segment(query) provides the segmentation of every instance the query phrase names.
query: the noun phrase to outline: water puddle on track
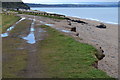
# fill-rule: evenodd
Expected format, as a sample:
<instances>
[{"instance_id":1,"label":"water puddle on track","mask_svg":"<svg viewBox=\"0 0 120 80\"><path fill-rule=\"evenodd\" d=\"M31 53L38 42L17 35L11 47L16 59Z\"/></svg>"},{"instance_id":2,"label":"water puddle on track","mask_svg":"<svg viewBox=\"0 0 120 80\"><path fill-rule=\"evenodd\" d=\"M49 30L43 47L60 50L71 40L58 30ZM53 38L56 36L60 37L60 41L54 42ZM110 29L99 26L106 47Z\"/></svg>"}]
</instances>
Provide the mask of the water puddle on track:
<instances>
[{"instance_id":1,"label":"water puddle on track","mask_svg":"<svg viewBox=\"0 0 120 80\"><path fill-rule=\"evenodd\" d=\"M1 37L7 37L8 35L8 33L5 33L1 34Z\"/></svg>"},{"instance_id":2,"label":"water puddle on track","mask_svg":"<svg viewBox=\"0 0 120 80\"><path fill-rule=\"evenodd\" d=\"M26 40L26 42L30 44L34 44L39 40L43 40L44 34L46 31L40 28L37 29L39 30L35 30L34 25L35 27L35 21L37 20L33 19L33 22L31 24L30 32L26 37L22 37L22 39ZM36 32L35 33L35 31L36 31Z\"/></svg>"},{"instance_id":3,"label":"water puddle on track","mask_svg":"<svg viewBox=\"0 0 120 80\"><path fill-rule=\"evenodd\" d=\"M7 29L6 33L0 34L1 37L5 37L9 36L9 32L13 29L14 29L16 24L20 23L21 21L25 19L26 18L23 18L21 19L12 26L11 27Z\"/></svg>"},{"instance_id":4,"label":"water puddle on track","mask_svg":"<svg viewBox=\"0 0 120 80\"><path fill-rule=\"evenodd\" d=\"M55 25L53 24L48 24L43 21L40 21L40 23L42 23L47 26L49 26L56 29L56 30L66 33L70 33L71 31L63 29L52 27Z\"/></svg>"},{"instance_id":5,"label":"water puddle on track","mask_svg":"<svg viewBox=\"0 0 120 80\"><path fill-rule=\"evenodd\" d=\"M47 24L43 21L40 21L40 23L45 24Z\"/></svg>"},{"instance_id":6,"label":"water puddle on track","mask_svg":"<svg viewBox=\"0 0 120 80\"><path fill-rule=\"evenodd\" d=\"M72 31L64 30L60 30L61 32L70 33Z\"/></svg>"},{"instance_id":7,"label":"water puddle on track","mask_svg":"<svg viewBox=\"0 0 120 80\"><path fill-rule=\"evenodd\" d=\"M58 28L53 27L56 29L56 30L67 33L70 33L71 31ZM55 26L52 24L44 24L51 27Z\"/></svg>"},{"instance_id":8,"label":"water puddle on track","mask_svg":"<svg viewBox=\"0 0 120 80\"><path fill-rule=\"evenodd\" d=\"M27 43L32 44L36 43L34 32L35 31L34 27L35 23L35 19L33 19L33 21L31 25L30 32L28 35L29 36L23 37L21 38L28 41L27 42Z\"/></svg>"},{"instance_id":9,"label":"water puddle on track","mask_svg":"<svg viewBox=\"0 0 120 80\"><path fill-rule=\"evenodd\" d=\"M27 40L27 43L32 44L36 43L34 32L30 32L30 34L26 37L22 37L22 39Z\"/></svg>"},{"instance_id":10,"label":"water puddle on track","mask_svg":"<svg viewBox=\"0 0 120 80\"><path fill-rule=\"evenodd\" d=\"M46 24L44 25L52 27L54 25L52 24Z\"/></svg>"}]
</instances>

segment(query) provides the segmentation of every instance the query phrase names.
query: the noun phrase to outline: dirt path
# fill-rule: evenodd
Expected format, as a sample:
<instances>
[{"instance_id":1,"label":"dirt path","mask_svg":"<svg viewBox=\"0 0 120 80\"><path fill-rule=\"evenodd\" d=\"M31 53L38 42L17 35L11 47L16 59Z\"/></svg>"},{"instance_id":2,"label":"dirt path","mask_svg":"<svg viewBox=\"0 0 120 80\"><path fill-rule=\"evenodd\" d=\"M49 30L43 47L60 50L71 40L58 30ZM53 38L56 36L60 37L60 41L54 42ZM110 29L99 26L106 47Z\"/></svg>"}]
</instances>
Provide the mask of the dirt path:
<instances>
[{"instance_id":1,"label":"dirt path","mask_svg":"<svg viewBox=\"0 0 120 80\"><path fill-rule=\"evenodd\" d=\"M35 25L38 23L35 22L33 26L33 30L34 28L33 32L35 39L35 43L29 44L31 43L28 43L24 46L26 46L26 50L28 50L28 57L27 61L28 61L26 69L23 70L23 72L22 76L26 78L44 78L45 77L44 72L42 66L42 64L39 60L37 55L41 53L37 53L39 52L37 51L41 49L37 49L38 45L37 47L37 41L43 40L45 36L44 35L45 33L43 32L46 32L37 26L40 26L40 23L39 25ZM31 33L30 31L29 33Z\"/></svg>"},{"instance_id":2,"label":"dirt path","mask_svg":"<svg viewBox=\"0 0 120 80\"><path fill-rule=\"evenodd\" d=\"M38 58L38 54L41 54L37 52L41 49L38 48L37 42L44 39L45 35L45 32L47 31L42 30L39 26L41 25L40 22L37 22L33 19L35 18L30 19L26 18L25 20L17 24L14 29L9 32L9 36L4 37L3 40L3 64L4 62L3 67L4 67L3 70L3 75L4 73L3 77L8 77L6 78L12 77L16 77L33 78L44 78L47 76L44 73L44 69L42 68L42 64L40 60ZM13 44L14 43L16 44ZM8 47L9 46L11 47Z\"/></svg>"}]
</instances>

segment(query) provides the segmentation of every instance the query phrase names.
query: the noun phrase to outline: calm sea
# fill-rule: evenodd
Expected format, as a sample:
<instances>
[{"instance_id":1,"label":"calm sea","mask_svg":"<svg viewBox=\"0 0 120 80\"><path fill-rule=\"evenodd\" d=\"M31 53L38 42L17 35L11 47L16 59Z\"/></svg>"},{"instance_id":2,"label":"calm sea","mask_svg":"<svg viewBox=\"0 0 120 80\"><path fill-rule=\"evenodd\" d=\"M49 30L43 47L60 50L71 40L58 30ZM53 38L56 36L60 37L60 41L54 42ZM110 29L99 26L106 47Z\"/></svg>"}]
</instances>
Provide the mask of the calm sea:
<instances>
[{"instance_id":1,"label":"calm sea","mask_svg":"<svg viewBox=\"0 0 120 80\"><path fill-rule=\"evenodd\" d=\"M97 7L93 8L30 8L34 10L44 11L52 13L64 14L62 15L77 17L87 19L95 20L107 23L116 24L118 23L118 8L116 7L106 7L104 8L100 7Z\"/></svg>"}]
</instances>

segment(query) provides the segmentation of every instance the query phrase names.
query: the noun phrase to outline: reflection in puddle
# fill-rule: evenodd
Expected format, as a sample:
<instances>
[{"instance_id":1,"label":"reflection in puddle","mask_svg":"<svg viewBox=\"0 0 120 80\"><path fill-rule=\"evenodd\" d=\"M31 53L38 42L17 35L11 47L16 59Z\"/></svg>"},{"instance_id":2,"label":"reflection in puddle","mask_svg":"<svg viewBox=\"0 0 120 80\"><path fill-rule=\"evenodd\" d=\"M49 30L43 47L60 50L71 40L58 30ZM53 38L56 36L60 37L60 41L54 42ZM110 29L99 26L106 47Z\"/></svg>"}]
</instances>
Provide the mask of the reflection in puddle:
<instances>
[{"instance_id":1,"label":"reflection in puddle","mask_svg":"<svg viewBox=\"0 0 120 80\"><path fill-rule=\"evenodd\" d=\"M68 33L72 32L67 30L62 30L58 28L55 28L58 30L62 32ZM55 26L52 24L44 24L51 27Z\"/></svg>"},{"instance_id":2,"label":"reflection in puddle","mask_svg":"<svg viewBox=\"0 0 120 80\"><path fill-rule=\"evenodd\" d=\"M42 21L39 22L41 23L51 27L52 26L54 25L52 24L46 24L46 22Z\"/></svg>"},{"instance_id":3,"label":"reflection in puddle","mask_svg":"<svg viewBox=\"0 0 120 80\"><path fill-rule=\"evenodd\" d=\"M68 30L63 30L59 28L56 28L56 30L67 33L68 33L72 32Z\"/></svg>"},{"instance_id":4,"label":"reflection in puddle","mask_svg":"<svg viewBox=\"0 0 120 80\"><path fill-rule=\"evenodd\" d=\"M1 37L7 37L8 35L8 33L5 33L1 34Z\"/></svg>"},{"instance_id":5,"label":"reflection in puddle","mask_svg":"<svg viewBox=\"0 0 120 80\"><path fill-rule=\"evenodd\" d=\"M53 24L44 24L48 26L53 26Z\"/></svg>"},{"instance_id":6,"label":"reflection in puddle","mask_svg":"<svg viewBox=\"0 0 120 80\"><path fill-rule=\"evenodd\" d=\"M30 20L32 20L32 18L27 18Z\"/></svg>"},{"instance_id":7,"label":"reflection in puddle","mask_svg":"<svg viewBox=\"0 0 120 80\"><path fill-rule=\"evenodd\" d=\"M45 24L47 24L43 21L40 21L40 23Z\"/></svg>"},{"instance_id":8,"label":"reflection in puddle","mask_svg":"<svg viewBox=\"0 0 120 80\"><path fill-rule=\"evenodd\" d=\"M15 26L11 26L11 27L7 29L7 31L11 31Z\"/></svg>"},{"instance_id":9,"label":"reflection in puddle","mask_svg":"<svg viewBox=\"0 0 120 80\"><path fill-rule=\"evenodd\" d=\"M18 22L15 23L17 24L23 20L25 20L25 18L20 19Z\"/></svg>"},{"instance_id":10,"label":"reflection in puddle","mask_svg":"<svg viewBox=\"0 0 120 80\"><path fill-rule=\"evenodd\" d=\"M30 30L31 31L35 31L35 30L32 26Z\"/></svg>"},{"instance_id":11,"label":"reflection in puddle","mask_svg":"<svg viewBox=\"0 0 120 80\"><path fill-rule=\"evenodd\" d=\"M1 37L5 37L9 36L9 32L13 29L14 29L15 25L19 23L26 18L24 18L20 19L18 22L14 23L16 24L14 25L9 28L8 28L6 33L1 34L0 33Z\"/></svg>"},{"instance_id":12,"label":"reflection in puddle","mask_svg":"<svg viewBox=\"0 0 120 80\"><path fill-rule=\"evenodd\" d=\"M61 30L61 31L66 33L70 33L72 31L65 30Z\"/></svg>"},{"instance_id":13,"label":"reflection in puddle","mask_svg":"<svg viewBox=\"0 0 120 80\"><path fill-rule=\"evenodd\" d=\"M30 33L27 37L23 37L23 39L27 40L27 43L33 44L36 43L35 36L34 37L34 32L30 32Z\"/></svg>"},{"instance_id":14,"label":"reflection in puddle","mask_svg":"<svg viewBox=\"0 0 120 80\"><path fill-rule=\"evenodd\" d=\"M27 40L27 43L32 44L36 43L34 32L36 30L34 29L35 19L33 19L33 22L32 22L29 35L26 37L22 37L22 39Z\"/></svg>"}]
</instances>

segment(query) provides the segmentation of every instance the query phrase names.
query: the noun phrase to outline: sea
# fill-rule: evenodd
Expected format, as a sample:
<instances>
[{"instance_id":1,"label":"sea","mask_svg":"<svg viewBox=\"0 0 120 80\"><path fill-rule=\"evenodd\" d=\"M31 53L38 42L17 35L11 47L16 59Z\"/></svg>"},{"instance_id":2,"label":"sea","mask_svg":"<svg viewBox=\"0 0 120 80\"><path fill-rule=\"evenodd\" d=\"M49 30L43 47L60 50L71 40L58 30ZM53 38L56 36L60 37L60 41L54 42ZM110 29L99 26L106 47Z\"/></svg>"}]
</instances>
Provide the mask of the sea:
<instances>
[{"instance_id":1,"label":"sea","mask_svg":"<svg viewBox=\"0 0 120 80\"><path fill-rule=\"evenodd\" d=\"M47 8L41 7L43 8L37 7L33 7L35 8L31 7L32 10L36 10L43 11L51 13L55 13L64 15L69 16L81 18L86 19L94 20L106 23L114 24L118 24L118 7L87 7L73 8L59 8L61 7L57 8Z\"/></svg>"}]
</instances>

